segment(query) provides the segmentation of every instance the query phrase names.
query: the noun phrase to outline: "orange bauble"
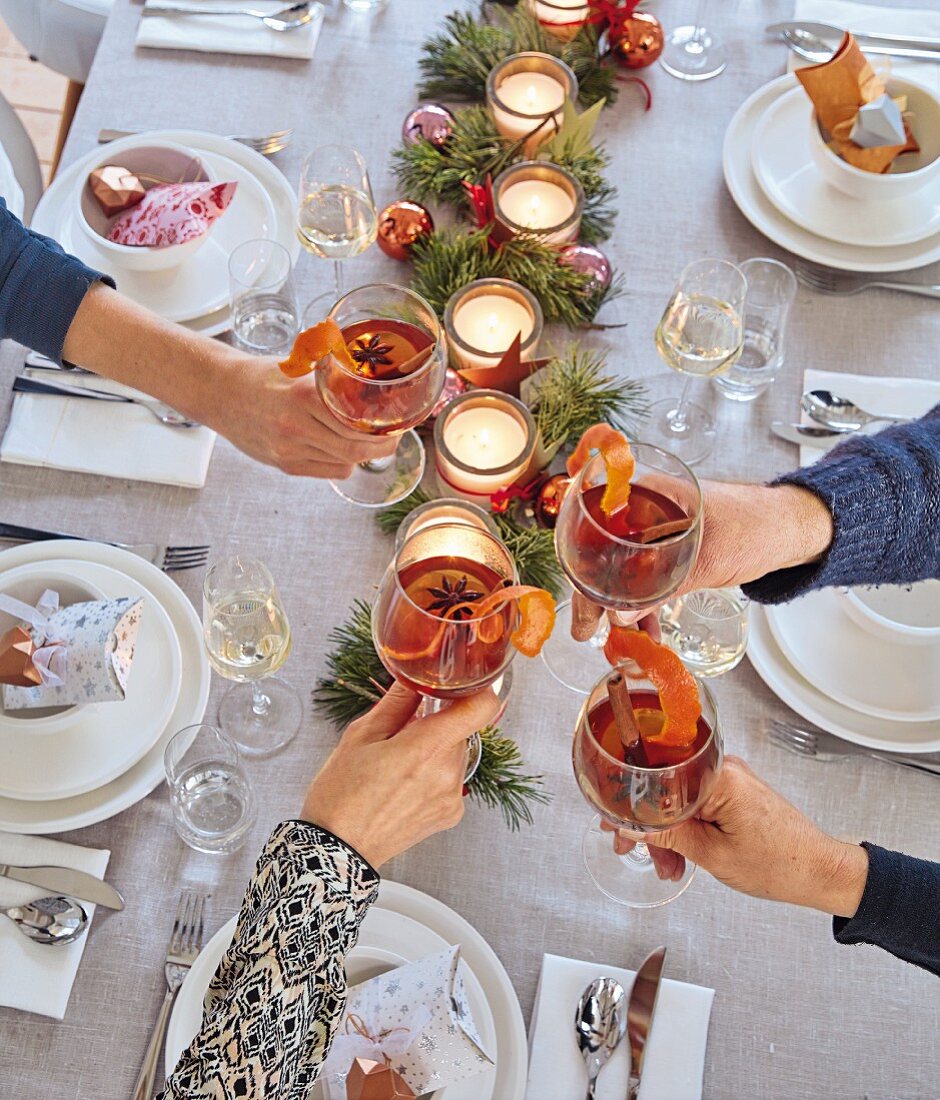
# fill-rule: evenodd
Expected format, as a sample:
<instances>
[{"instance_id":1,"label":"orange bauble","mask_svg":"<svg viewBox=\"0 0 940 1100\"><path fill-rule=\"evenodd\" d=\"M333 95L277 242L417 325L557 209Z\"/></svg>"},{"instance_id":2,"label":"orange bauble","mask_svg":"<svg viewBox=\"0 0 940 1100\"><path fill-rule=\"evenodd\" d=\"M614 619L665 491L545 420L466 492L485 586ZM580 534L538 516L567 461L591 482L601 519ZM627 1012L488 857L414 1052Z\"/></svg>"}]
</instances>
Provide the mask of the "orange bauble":
<instances>
[{"instance_id":1,"label":"orange bauble","mask_svg":"<svg viewBox=\"0 0 940 1100\"><path fill-rule=\"evenodd\" d=\"M610 30L609 41L610 53L618 63L628 68L635 69L646 67L658 59L664 48L664 33L661 23L652 15L645 12L638 12L625 19L619 28Z\"/></svg>"}]
</instances>

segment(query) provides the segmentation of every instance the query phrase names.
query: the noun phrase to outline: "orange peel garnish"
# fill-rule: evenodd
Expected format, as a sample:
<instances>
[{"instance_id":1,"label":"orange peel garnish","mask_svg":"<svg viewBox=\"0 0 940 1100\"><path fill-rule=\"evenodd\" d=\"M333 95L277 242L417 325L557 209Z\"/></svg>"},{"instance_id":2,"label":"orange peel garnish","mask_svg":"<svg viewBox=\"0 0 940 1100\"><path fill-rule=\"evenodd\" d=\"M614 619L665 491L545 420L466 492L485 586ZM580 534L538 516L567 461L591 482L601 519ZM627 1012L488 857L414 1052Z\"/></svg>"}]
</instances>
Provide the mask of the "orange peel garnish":
<instances>
[{"instance_id":1,"label":"orange peel garnish","mask_svg":"<svg viewBox=\"0 0 940 1100\"><path fill-rule=\"evenodd\" d=\"M483 600L472 605L477 617L481 618L504 602L510 600L517 600L520 614L520 622L510 637L510 641L519 652L528 657L536 657L553 630L556 615L554 598L545 590L534 586L516 585L496 590ZM486 629L481 621L477 628L481 640L488 641L481 631Z\"/></svg>"},{"instance_id":2,"label":"orange peel garnish","mask_svg":"<svg viewBox=\"0 0 940 1100\"><path fill-rule=\"evenodd\" d=\"M356 365L349 352L340 327L331 318L327 319L299 333L295 340L288 358L279 363L281 371L290 378L300 377L313 371L318 363L331 353L350 371L355 373Z\"/></svg>"},{"instance_id":3,"label":"orange peel garnish","mask_svg":"<svg viewBox=\"0 0 940 1100\"><path fill-rule=\"evenodd\" d=\"M596 448L603 458L607 472L607 484L601 502L601 509L606 517L625 507L629 501L632 477L635 471L635 461L628 441L624 435L607 424L601 423L592 426L584 432L574 451L567 460L567 472L570 477L575 477L588 462L591 450Z\"/></svg>"},{"instance_id":4,"label":"orange peel garnish","mask_svg":"<svg viewBox=\"0 0 940 1100\"><path fill-rule=\"evenodd\" d=\"M604 654L613 666L629 659L634 661L657 689L661 707L666 719L660 731L656 735L643 738L654 744L672 747L684 747L692 744L697 737L701 706L697 682L674 651L654 641L645 631L612 625Z\"/></svg>"}]
</instances>

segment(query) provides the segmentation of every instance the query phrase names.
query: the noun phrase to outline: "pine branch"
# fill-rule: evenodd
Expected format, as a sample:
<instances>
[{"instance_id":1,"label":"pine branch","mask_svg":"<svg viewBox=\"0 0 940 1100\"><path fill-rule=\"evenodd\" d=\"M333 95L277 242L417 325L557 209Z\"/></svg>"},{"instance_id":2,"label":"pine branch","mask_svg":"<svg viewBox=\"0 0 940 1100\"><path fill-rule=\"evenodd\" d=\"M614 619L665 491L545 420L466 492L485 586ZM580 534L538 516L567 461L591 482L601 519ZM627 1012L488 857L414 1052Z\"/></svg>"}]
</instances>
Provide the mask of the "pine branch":
<instances>
[{"instance_id":1,"label":"pine branch","mask_svg":"<svg viewBox=\"0 0 940 1100\"><path fill-rule=\"evenodd\" d=\"M327 640L331 647L327 659L328 675L319 679L312 694L313 704L336 724L342 727L363 713L381 698L392 682L392 678L382 664L374 648L371 629L371 608L364 600L358 599L353 602L350 619L331 630Z\"/></svg>"},{"instance_id":2,"label":"pine branch","mask_svg":"<svg viewBox=\"0 0 940 1100\"><path fill-rule=\"evenodd\" d=\"M570 171L579 181L584 192L584 207L579 236L581 243L594 244L609 238L617 215L615 201L617 190L602 174L609 164L609 158L601 148L595 147L588 152L577 154L570 150L564 150L553 158L554 162Z\"/></svg>"},{"instance_id":3,"label":"pine branch","mask_svg":"<svg viewBox=\"0 0 940 1100\"><path fill-rule=\"evenodd\" d=\"M549 804L552 797L542 789L543 777L537 774L527 774L519 746L514 740L500 735L499 727L487 727L480 731L483 749L480 764L468 787L468 797L492 808L499 806L505 822L512 831L517 831L522 824L532 825L533 821L531 806L536 803Z\"/></svg>"},{"instance_id":4,"label":"pine branch","mask_svg":"<svg viewBox=\"0 0 940 1100\"><path fill-rule=\"evenodd\" d=\"M419 487L408 496L400 501L383 509L376 510L375 517L380 528L384 533L394 535L405 518L416 508L435 499L428 493Z\"/></svg>"}]
</instances>

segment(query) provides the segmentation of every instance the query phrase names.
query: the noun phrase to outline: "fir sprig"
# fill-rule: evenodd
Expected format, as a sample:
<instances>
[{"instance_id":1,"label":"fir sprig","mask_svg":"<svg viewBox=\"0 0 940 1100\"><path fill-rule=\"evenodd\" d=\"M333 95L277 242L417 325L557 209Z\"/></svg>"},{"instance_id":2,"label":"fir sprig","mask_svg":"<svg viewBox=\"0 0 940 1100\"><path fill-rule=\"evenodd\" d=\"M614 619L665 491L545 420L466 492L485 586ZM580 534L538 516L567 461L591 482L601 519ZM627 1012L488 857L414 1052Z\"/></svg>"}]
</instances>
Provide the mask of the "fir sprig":
<instances>
[{"instance_id":1,"label":"fir sprig","mask_svg":"<svg viewBox=\"0 0 940 1100\"><path fill-rule=\"evenodd\" d=\"M499 807L506 825L514 832L523 824L531 825L533 821L531 806L536 803L548 804L552 797L542 788L543 775L526 773L525 764L518 744L510 738L501 735L499 728L490 726L481 730L482 750L480 764L469 785L469 797L491 808Z\"/></svg>"}]
</instances>

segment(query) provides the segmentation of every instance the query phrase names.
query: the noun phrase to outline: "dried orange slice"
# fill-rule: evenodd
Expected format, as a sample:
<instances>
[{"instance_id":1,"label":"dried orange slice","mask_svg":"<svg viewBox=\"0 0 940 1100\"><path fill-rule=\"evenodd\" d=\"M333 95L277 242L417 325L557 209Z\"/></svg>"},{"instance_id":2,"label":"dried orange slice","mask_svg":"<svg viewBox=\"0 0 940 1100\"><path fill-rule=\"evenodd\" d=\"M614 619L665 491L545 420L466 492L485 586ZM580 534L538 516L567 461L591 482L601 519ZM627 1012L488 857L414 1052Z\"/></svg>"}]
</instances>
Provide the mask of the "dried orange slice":
<instances>
[{"instance_id":1,"label":"dried orange slice","mask_svg":"<svg viewBox=\"0 0 940 1100\"><path fill-rule=\"evenodd\" d=\"M556 616L554 599L548 591L532 586L516 585L496 590L483 600L467 606L472 607L475 618L482 618L507 600L517 600L520 613L520 623L510 637L511 642L519 652L528 657L536 657L553 630ZM477 626L479 638L484 641L496 641L500 634L490 637L483 636L493 630L487 619Z\"/></svg>"},{"instance_id":2,"label":"dried orange slice","mask_svg":"<svg viewBox=\"0 0 940 1100\"><path fill-rule=\"evenodd\" d=\"M630 497L631 480L635 471L635 461L628 441L624 435L607 424L601 423L592 426L585 431L567 462L567 471L570 477L575 477L588 462L591 449L599 449L607 471L607 485L601 501L601 509L606 517L627 506Z\"/></svg>"},{"instance_id":3,"label":"dried orange slice","mask_svg":"<svg viewBox=\"0 0 940 1100\"><path fill-rule=\"evenodd\" d=\"M355 363L350 355L341 330L334 320L327 319L299 333L295 340L288 358L280 362L279 366L283 373L292 378L300 377L311 372L321 360L331 353L350 371L355 372Z\"/></svg>"},{"instance_id":4,"label":"dried orange slice","mask_svg":"<svg viewBox=\"0 0 940 1100\"><path fill-rule=\"evenodd\" d=\"M674 651L656 642L644 631L612 625L604 653L611 664L616 665L628 659L635 661L656 688L666 720L658 733L644 738L652 743L674 747L690 746L695 740L701 709L698 687L694 678Z\"/></svg>"}]
</instances>

